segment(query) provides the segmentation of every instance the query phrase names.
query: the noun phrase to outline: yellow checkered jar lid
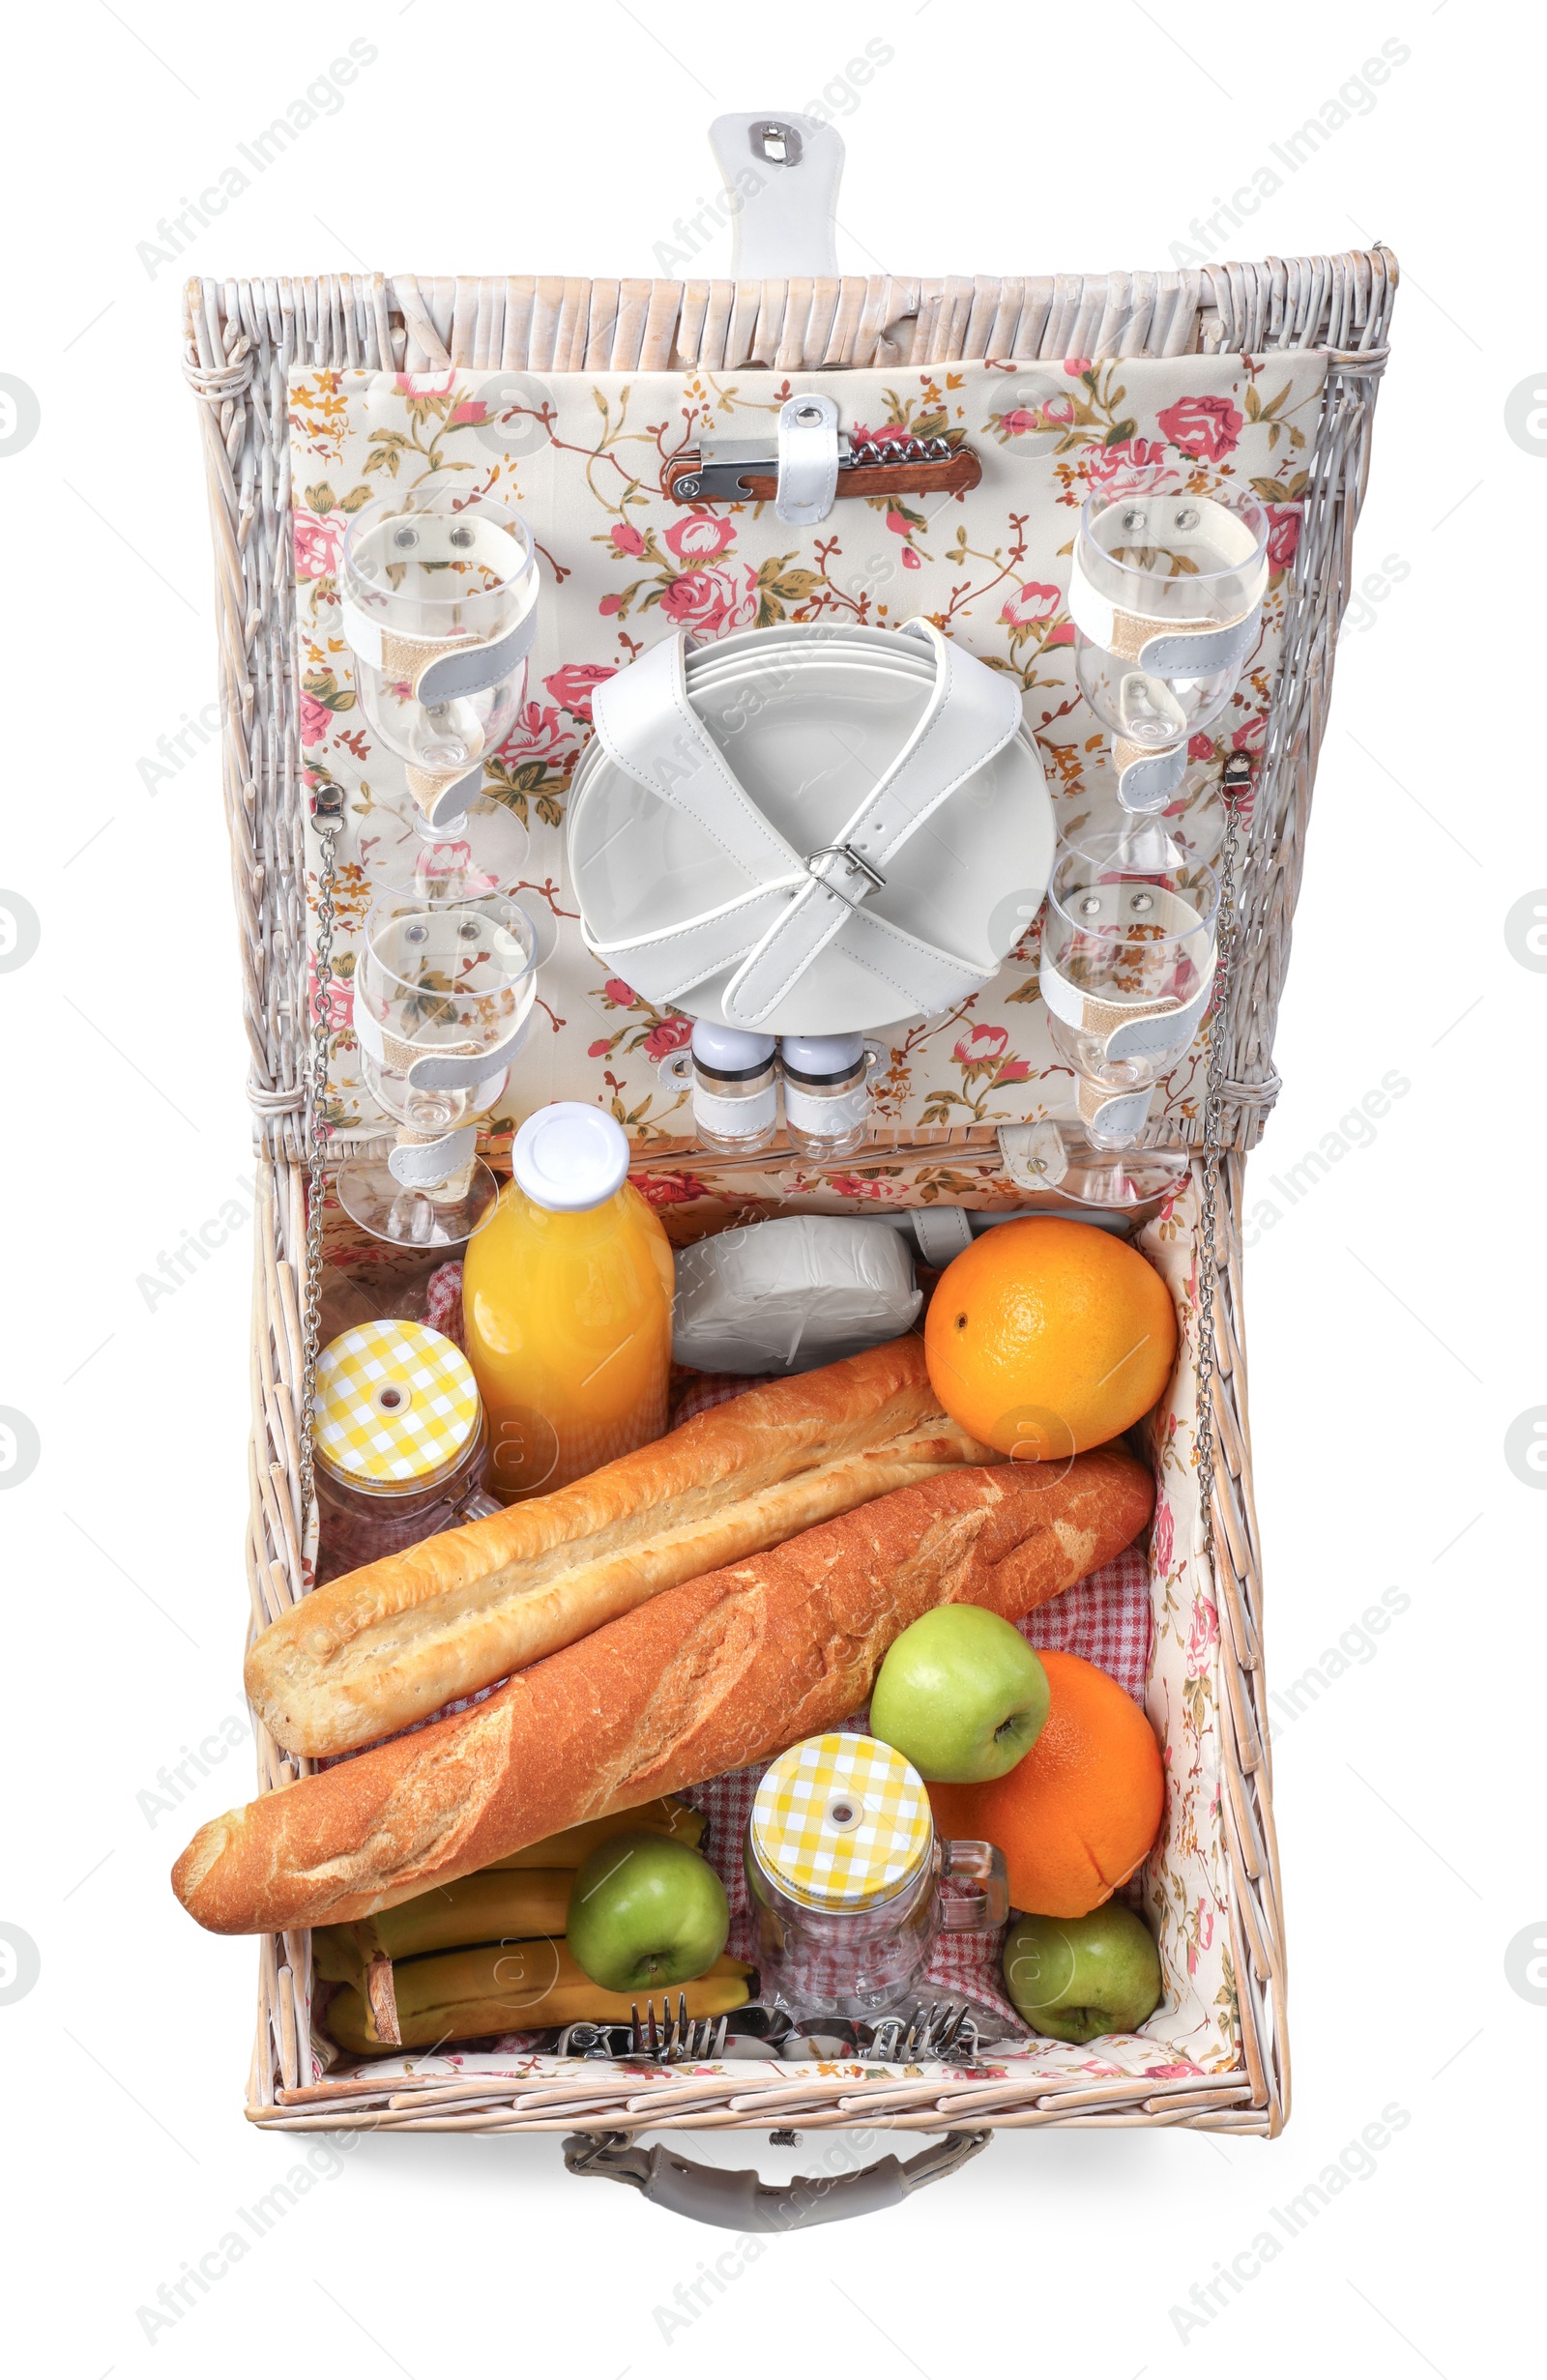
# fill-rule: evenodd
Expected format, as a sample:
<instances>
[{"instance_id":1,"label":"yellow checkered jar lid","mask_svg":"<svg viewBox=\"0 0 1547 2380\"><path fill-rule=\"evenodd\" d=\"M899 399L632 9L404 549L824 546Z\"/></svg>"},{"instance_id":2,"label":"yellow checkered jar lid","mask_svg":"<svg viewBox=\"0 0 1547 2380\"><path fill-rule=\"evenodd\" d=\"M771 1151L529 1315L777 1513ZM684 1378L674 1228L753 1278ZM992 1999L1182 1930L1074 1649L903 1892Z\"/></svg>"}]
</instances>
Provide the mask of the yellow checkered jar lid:
<instances>
[{"instance_id":1,"label":"yellow checkered jar lid","mask_svg":"<svg viewBox=\"0 0 1547 2380\"><path fill-rule=\"evenodd\" d=\"M478 1431L482 1409L469 1361L451 1339L425 1325L390 1319L354 1326L334 1339L318 1357L312 1431L318 1459L338 1478L354 1485L381 1489L426 1486L454 1467Z\"/></svg>"},{"instance_id":2,"label":"yellow checkered jar lid","mask_svg":"<svg viewBox=\"0 0 1547 2380\"><path fill-rule=\"evenodd\" d=\"M923 1781L893 1748L867 1736L833 1731L803 1742L784 1753L766 1772L756 1792L751 1820L751 1846L768 1874L792 1899L811 1908L853 1911L889 1897L906 1884L929 1856L933 1840L931 1810Z\"/></svg>"}]
</instances>

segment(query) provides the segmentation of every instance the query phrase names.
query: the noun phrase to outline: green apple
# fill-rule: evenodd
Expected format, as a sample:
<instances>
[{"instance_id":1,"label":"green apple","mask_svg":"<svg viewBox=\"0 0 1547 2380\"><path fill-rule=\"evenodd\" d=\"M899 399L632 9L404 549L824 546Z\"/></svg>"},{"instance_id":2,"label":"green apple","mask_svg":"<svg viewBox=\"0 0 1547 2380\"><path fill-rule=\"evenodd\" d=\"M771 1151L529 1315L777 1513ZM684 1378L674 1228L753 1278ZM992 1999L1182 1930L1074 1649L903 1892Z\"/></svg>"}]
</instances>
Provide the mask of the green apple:
<instances>
[{"instance_id":1,"label":"green apple","mask_svg":"<svg viewBox=\"0 0 1547 2380\"><path fill-rule=\"evenodd\" d=\"M870 1732L902 1754L927 1782L978 1783L997 1778L1015 1766L1034 1745L1047 1718L1051 1695L1043 1666L1011 1623L994 1613L971 1605L947 1605L925 1613L895 1640L882 1664L870 1705Z\"/></svg>"},{"instance_id":2,"label":"green apple","mask_svg":"<svg viewBox=\"0 0 1547 2380\"><path fill-rule=\"evenodd\" d=\"M567 1922L568 1942L574 1959L593 1982L618 1993L646 1994L702 1976L723 1951L730 1927L725 1888L709 1863L683 1842L646 1832L628 1832L598 1844L580 1865L570 1891Z\"/></svg>"},{"instance_id":3,"label":"green apple","mask_svg":"<svg viewBox=\"0 0 1547 2380\"><path fill-rule=\"evenodd\" d=\"M1080 2046L1108 2033L1131 2032L1153 2013L1162 1996L1161 1969L1155 1942L1140 1917L1124 1903L1111 1901L1075 1920L1025 1914L1012 1918L1005 1943L1003 1964L1008 1996L1036 2032Z\"/></svg>"}]
</instances>

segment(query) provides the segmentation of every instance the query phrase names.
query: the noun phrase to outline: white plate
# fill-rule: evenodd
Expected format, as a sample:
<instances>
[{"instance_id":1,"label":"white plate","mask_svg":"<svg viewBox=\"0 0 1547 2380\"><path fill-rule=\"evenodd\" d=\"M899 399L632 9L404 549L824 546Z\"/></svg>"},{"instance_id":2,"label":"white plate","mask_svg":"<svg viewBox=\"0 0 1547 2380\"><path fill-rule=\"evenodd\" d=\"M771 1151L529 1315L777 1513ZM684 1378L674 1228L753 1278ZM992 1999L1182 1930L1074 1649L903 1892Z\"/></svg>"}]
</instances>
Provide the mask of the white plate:
<instances>
[{"instance_id":1,"label":"white plate","mask_svg":"<svg viewBox=\"0 0 1547 2380\"><path fill-rule=\"evenodd\" d=\"M737 663L764 669L784 665L792 653L799 653L803 659L829 656L850 657L888 666L932 668L932 654L919 640L887 633L869 635L854 628L810 642L799 635L800 624L785 624L704 646L687 654L685 666L689 677L706 667Z\"/></svg>"},{"instance_id":2,"label":"white plate","mask_svg":"<svg viewBox=\"0 0 1547 2380\"><path fill-rule=\"evenodd\" d=\"M862 649L825 649L821 654L799 660L794 657L796 649L786 648L760 664L735 656L718 663L711 662L687 673L687 684L693 685L734 675L750 682L785 678L795 669L836 669L852 667L883 671L886 675L933 682L934 672L927 655L915 662L902 659L885 663L878 662Z\"/></svg>"},{"instance_id":3,"label":"white plate","mask_svg":"<svg viewBox=\"0 0 1547 2380\"><path fill-rule=\"evenodd\" d=\"M804 639L811 661L778 666L765 640L801 643L767 629L729 640L715 658L728 666L692 678L694 706L752 800L800 852L832 844L923 714L933 678L926 653L920 675L889 630L872 632L890 652L823 667L823 646ZM1039 754L1025 730L907 840L887 866L888 883L866 905L874 914L987 972L1005 958L1037 912L1051 866L1055 831ZM594 740L576 778L568 823L569 863L589 936L609 943L681 922L746 892L748 879L700 828L617 769ZM764 1025L771 1032L816 1033L871 1030L899 1021L898 995L845 953L840 942L822 952ZM733 970L727 969L673 1001L689 1015L724 1022L721 996ZM649 997L649 963L638 954L618 953L607 963ZM739 666L728 646L754 642L765 647ZM748 716L744 697L755 690L761 699Z\"/></svg>"}]
</instances>

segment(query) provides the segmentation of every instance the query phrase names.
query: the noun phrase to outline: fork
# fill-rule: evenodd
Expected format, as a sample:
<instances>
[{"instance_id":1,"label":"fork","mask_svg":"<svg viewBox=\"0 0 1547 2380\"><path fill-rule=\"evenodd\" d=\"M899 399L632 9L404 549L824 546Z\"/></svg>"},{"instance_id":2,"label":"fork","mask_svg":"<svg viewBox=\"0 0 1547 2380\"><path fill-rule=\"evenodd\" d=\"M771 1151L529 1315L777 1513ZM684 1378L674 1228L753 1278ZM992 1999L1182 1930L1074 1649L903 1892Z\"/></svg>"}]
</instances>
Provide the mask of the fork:
<instances>
[{"instance_id":1,"label":"fork","mask_svg":"<svg viewBox=\"0 0 1547 2380\"><path fill-rule=\"evenodd\" d=\"M870 2053L887 2064L903 2060L943 2059L952 2054L974 2056L978 2046L978 2027L966 2005L947 2003L931 2003L927 2010L916 2009L911 2017L895 2016L878 2019L873 2029Z\"/></svg>"},{"instance_id":2,"label":"fork","mask_svg":"<svg viewBox=\"0 0 1547 2380\"><path fill-rule=\"evenodd\" d=\"M630 2054L651 2057L664 2064L720 2056L724 2047L728 2017L688 2019L686 1993L679 1993L677 2015L671 2016L669 1995L663 1995L660 2018L657 2025L653 1999L646 2002L645 2021L641 2023L637 2004L631 2004Z\"/></svg>"}]
</instances>

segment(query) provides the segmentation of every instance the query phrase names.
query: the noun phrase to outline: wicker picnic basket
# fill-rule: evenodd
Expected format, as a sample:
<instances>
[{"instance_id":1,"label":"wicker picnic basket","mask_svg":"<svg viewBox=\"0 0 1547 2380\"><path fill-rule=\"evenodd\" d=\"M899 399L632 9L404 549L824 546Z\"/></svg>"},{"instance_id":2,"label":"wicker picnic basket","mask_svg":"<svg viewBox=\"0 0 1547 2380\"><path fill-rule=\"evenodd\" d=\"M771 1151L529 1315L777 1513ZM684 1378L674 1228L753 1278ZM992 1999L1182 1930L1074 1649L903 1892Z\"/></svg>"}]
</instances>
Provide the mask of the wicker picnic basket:
<instances>
[{"instance_id":1,"label":"wicker picnic basket","mask_svg":"<svg viewBox=\"0 0 1547 2380\"><path fill-rule=\"evenodd\" d=\"M1191 1183L1165 1224L1196 1403L1194 1456L1167 1490L1218 1624L1204 1660L1216 1866L1211 1930L1219 1985L1214 2053L1124 2074L1009 2064L1003 2075L818 2074L553 2072L527 2058L518 2075L327 2074L337 2053L312 2037L309 1936L265 1937L247 2112L262 2126L564 2131L590 2134L608 2151L643 2127L896 2131L951 2135L911 2178L931 2179L999 2128L1162 2124L1271 2135L1289 2108L1285 1957L1266 1712L1262 1589L1247 1412L1241 1245L1244 1169L1279 1088L1270 1056L1396 278L1394 258L1382 248L1340 256L1109 276L690 282L354 276L189 284L186 364L204 437L217 567L224 766L258 1161L248 1579L256 1632L306 1592L313 1531L303 1455L328 1236L323 1193L334 1161L370 1137L370 1121L334 1095L306 985L317 870L300 746L288 391L301 374L331 391L352 375L529 372L557 392L598 376L800 374L881 372L918 384L978 366L1169 360L1180 369L1315 361L1318 377L1293 484L1299 540L1283 572L1281 628L1234 883L1235 911L1213 1071L1171 1101L1164 1131L1192 1149ZM799 1203L856 1212L879 1170L903 1202L949 1197L978 1205L1036 1204L1005 1122L978 1106L920 1122L918 1106L884 1122L839 1192ZM647 1121L638 1131L641 1163L669 1170L693 1144ZM259 1787L274 1788L303 1773L257 1726ZM735 1210L734 1166L708 1181L707 1221Z\"/></svg>"}]
</instances>

